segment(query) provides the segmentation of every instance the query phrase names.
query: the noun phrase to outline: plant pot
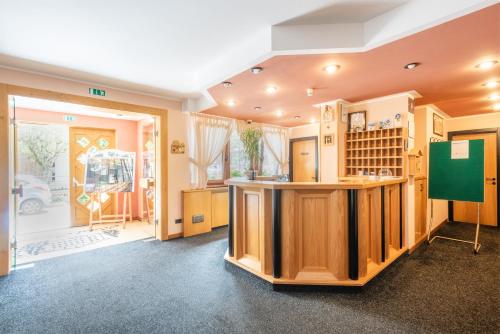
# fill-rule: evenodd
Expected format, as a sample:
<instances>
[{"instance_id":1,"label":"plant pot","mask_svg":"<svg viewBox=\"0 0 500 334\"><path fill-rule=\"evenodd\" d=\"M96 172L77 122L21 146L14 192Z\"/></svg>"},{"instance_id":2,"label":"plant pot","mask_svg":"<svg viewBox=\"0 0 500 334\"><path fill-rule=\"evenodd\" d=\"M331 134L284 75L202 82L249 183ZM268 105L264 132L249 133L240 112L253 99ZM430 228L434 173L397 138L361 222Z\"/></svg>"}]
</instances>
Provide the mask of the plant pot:
<instances>
[{"instance_id":1,"label":"plant pot","mask_svg":"<svg viewBox=\"0 0 500 334\"><path fill-rule=\"evenodd\" d=\"M257 172L256 170L249 170L251 171L247 171L246 175L247 175L248 180L256 180Z\"/></svg>"}]
</instances>

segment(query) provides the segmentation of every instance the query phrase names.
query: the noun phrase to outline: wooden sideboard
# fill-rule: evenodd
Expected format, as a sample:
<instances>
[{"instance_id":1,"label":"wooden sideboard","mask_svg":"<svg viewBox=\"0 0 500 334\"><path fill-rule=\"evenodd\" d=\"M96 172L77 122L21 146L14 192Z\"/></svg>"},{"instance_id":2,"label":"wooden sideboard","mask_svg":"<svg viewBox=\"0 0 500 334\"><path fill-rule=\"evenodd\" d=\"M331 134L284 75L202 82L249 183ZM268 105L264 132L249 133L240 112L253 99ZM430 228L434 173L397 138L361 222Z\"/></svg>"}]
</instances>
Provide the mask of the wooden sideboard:
<instances>
[{"instance_id":1,"label":"wooden sideboard","mask_svg":"<svg viewBox=\"0 0 500 334\"><path fill-rule=\"evenodd\" d=\"M186 237L209 232L216 227L224 226L228 224L228 187L218 187L215 188L184 190L182 200L183 210L183 236Z\"/></svg>"},{"instance_id":2,"label":"wooden sideboard","mask_svg":"<svg viewBox=\"0 0 500 334\"><path fill-rule=\"evenodd\" d=\"M404 238L403 187L406 179L392 179L383 181L347 180L332 184L308 182L292 182L288 183L257 181L249 181L232 179L227 181L229 188L229 212L228 251L225 257L227 261L244 269L274 284L331 285L364 285L389 265L407 250Z\"/></svg>"}]
</instances>

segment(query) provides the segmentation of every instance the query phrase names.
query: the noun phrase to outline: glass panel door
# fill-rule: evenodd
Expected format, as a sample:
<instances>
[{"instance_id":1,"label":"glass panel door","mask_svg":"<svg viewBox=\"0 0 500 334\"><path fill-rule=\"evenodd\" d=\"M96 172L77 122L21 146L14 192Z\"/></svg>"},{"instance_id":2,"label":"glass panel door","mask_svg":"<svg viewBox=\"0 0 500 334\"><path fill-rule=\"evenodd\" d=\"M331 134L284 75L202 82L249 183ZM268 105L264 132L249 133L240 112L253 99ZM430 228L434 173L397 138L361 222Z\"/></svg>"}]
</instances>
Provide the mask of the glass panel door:
<instances>
[{"instance_id":1,"label":"glass panel door","mask_svg":"<svg viewBox=\"0 0 500 334\"><path fill-rule=\"evenodd\" d=\"M9 231L10 253L10 265L12 269L17 265L17 236L16 231L17 223L16 225L18 207L19 199L18 201L19 196L22 196L22 186L20 186L16 180L17 162L17 136L15 116L15 100L14 96L9 96L8 99L10 124L9 131L9 187L11 190L11 195L9 199Z\"/></svg>"}]
</instances>

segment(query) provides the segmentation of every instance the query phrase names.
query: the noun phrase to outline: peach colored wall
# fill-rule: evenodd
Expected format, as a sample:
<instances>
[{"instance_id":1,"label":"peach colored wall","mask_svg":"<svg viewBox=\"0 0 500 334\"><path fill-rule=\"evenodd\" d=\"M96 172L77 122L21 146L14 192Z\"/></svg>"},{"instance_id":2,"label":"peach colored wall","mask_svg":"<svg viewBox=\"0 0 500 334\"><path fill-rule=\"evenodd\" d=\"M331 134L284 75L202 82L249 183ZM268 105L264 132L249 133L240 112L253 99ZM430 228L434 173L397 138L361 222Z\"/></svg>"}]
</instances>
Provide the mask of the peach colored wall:
<instances>
[{"instance_id":1,"label":"peach colored wall","mask_svg":"<svg viewBox=\"0 0 500 334\"><path fill-rule=\"evenodd\" d=\"M476 129L493 128L500 128L500 113L496 113L486 114L467 117L461 117L451 118L447 120L446 124L449 132L456 131Z\"/></svg>"},{"instance_id":2,"label":"peach colored wall","mask_svg":"<svg viewBox=\"0 0 500 334\"><path fill-rule=\"evenodd\" d=\"M72 114L29 109L17 107L16 110L16 119L22 121L26 121L51 124L63 124L69 127L87 127L105 129L115 129L116 148L128 152L136 152L135 190L132 196L133 217L138 217L138 202L139 198L138 183L139 174L138 169L139 163L138 154L139 156L137 139L138 127L138 122L136 121L103 118L80 115L75 115L76 121L68 121L64 120L64 115L72 115Z\"/></svg>"}]
</instances>

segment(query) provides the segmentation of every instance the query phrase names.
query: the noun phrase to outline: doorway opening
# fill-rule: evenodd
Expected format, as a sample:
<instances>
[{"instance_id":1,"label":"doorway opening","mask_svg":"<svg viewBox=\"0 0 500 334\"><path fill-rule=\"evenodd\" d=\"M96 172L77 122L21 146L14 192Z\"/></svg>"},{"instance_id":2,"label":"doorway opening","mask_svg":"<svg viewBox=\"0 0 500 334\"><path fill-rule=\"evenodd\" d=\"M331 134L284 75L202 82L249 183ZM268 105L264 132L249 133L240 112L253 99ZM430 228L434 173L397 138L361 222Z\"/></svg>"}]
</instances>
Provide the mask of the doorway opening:
<instances>
[{"instance_id":1,"label":"doorway opening","mask_svg":"<svg viewBox=\"0 0 500 334\"><path fill-rule=\"evenodd\" d=\"M63 102L18 96L8 96L13 122L11 128L11 153L14 212L11 222L12 265L17 265L136 240L155 238L158 219L156 209L160 195L157 191L156 172L159 162L156 142L158 121L156 116L87 106Z\"/></svg>"}]
</instances>

